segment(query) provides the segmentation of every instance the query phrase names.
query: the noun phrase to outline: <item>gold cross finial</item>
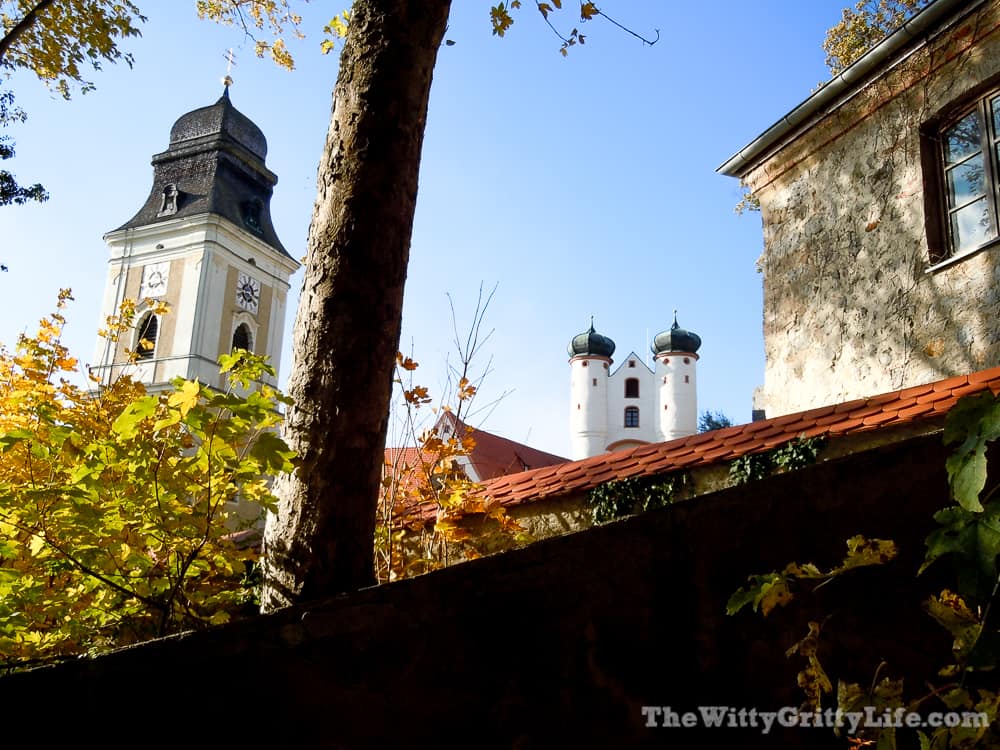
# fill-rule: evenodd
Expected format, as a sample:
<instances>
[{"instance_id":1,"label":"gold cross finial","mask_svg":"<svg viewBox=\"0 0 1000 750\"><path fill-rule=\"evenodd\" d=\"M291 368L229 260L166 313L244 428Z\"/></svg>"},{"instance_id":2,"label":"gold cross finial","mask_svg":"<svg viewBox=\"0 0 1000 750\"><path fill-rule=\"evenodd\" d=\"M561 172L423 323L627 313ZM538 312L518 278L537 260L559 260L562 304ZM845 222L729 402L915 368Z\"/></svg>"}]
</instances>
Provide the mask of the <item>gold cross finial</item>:
<instances>
[{"instance_id":1,"label":"gold cross finial","mask_svg":"<svg viewBox=\"0 0 1000 750\"><path fill-rule=\"evenodd\" d=\"M226 52L224 56L227 62L226 74L222 80L223 84L227 90L234 82L230 74L233 66L236 64L235 60L235 56L232 48L229 48Z\"/></svg>"}]
</instances>

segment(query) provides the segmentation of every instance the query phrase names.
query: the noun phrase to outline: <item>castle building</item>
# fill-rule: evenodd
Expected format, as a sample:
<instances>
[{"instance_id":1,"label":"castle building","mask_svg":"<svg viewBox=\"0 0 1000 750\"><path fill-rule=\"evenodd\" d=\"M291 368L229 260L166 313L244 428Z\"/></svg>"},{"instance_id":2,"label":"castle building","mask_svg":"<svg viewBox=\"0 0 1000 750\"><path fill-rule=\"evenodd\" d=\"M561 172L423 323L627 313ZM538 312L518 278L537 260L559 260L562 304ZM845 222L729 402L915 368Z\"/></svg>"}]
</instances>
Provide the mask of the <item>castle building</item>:
<instances>
[{"instance_id":1,"label":"castle building","mask_svg":"<svg viewBox=\"0 0 1000 750\"><path fill-rule=\"evenodd\" d=\"M279 241L270 217L270 201L277 178L265 165L267 146L262 130L232 105L227 84L222 96L212 105L189 112L173 123L167 150L152 157L153 184L146 202L129 221L104 236L110 251L110 264L100 318L115 314L124 299L137 301L135 326L115 344L101 339L96 350L94 373L105 383L114 379L123 369L155 391L179 376L222 387L217 357L236 348L267 355L274 369L279 368L290 275L300 267ZM156 310L159 302L166 302L171 312L162 315ZM132 363L129 350L137 353Z\"/></svg>"},{"instance_id":2,"label":"castle building","mask_svg":"<svg viewBox=\"0 0 1000 750\"><path fill-rule=\"evenodd\" d=\"M568 346L571 381L570 385L571 403L570 423L572 456L574 460L648 443L665 441L694 434L697 428L696 366L701 340L698 335L679 327L676 316L671 328L656 335L651 347L654 357L654 370L632 351L615 371L611 371L615 342L596 332L592 324L588 330L572 338Z\"/></svg>"},{"instance_id":3,"label":"castle building","mask_svg":"<svg viewBox=\"0 0 1000 750\"><path fill-rule=\"evenodd\" d=\"M1000 364L1000 36L1000 3L996 0L934 0L728 159L717 171L742 181L759 206L765 246L757 264L763 279L764 378L754 397L754 412L768 418L936 382Z\"/></svg>"}]
</instances>

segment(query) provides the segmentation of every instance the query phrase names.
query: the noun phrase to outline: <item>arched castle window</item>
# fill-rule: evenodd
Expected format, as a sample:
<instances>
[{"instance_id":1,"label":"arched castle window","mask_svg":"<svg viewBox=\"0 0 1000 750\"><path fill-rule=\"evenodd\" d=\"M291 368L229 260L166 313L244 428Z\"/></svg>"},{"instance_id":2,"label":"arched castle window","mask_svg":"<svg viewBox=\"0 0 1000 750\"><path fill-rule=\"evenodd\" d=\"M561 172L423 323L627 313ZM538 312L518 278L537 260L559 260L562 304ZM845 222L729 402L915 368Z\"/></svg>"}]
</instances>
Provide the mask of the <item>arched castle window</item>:
<instances>
[{"instance_id":1,"label":"arched castle window","mask_svg":"<svg viewBox=\"0 0 1000 750\"><path fill-rule=\"evenodd\" d=\"M141 319L137 329L137 333L134 348L137 360L143 360L150 359L154 357L159 325L157 316L153 312L148 312Z\"/></svg>"},{"instance_id":2,"label":"arched castle window","mask_svg":"<svg viewBox=\"0 0 1000 750\"><path fill-rule=\"evenodd\" d=\"M624 388L625 390L625 398L639 398L639 380L636 378L629 378L625 380Z\"/></svg>"},{"instance_id":3,"label":"arched castle window","mask_svg":"<svg viewBox=\"0 0 1000 750\"><path fill-rule=\"evenodd\" d=\"M242 349L248 352L253 352L253 339L251 331L249 327L246 323L240 323L235 330L233 334L232 345L231 349Z\"/></svg>"},{"instance_id":4,"label":"arched castle window","mask_svg":"<svg viewBox=\"0 0 1000 750\"><path fill-rule=\"evenodd\" d=\"M639 428L639 408L634 406L625 407L624 414L624 427L629 428Z\"/></svg>"}]
</instances>

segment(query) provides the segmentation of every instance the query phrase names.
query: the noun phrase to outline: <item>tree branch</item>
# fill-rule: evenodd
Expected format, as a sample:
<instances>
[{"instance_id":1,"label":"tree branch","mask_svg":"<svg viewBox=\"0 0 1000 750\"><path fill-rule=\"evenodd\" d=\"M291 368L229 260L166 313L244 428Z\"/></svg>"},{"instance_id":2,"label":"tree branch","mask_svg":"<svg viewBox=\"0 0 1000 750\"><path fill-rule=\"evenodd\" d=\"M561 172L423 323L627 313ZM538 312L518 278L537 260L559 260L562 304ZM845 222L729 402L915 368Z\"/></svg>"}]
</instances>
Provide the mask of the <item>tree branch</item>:
<instances>
[{"instance_id":1,"label":"tree branch","mask_svg":"<svg viewBox=\"0 0 1000 750\"><path fill-rule=\"evenodd\" d=\"M641 40L645 44L652 46L659 41L660 35L659 29L655 29L656 37L654 40L649 40L632 30L616 21L608 16L602 11L598 9L597 14L603 17L608 21L623 31Z\"/></svg>"},{"instance_id":2,"label":"tree branch","mask_svg":"<svg viewBox=\"0 0 1000 750\"><path fill-rule=\"evenodd\" d=\"M0 63L2 63L4 55L17 39L33 25L39 15L55 2L55 0L40 0L32 9L28 11L22 19L6 33L0 41Z\"/></svg>"}]
</instances>

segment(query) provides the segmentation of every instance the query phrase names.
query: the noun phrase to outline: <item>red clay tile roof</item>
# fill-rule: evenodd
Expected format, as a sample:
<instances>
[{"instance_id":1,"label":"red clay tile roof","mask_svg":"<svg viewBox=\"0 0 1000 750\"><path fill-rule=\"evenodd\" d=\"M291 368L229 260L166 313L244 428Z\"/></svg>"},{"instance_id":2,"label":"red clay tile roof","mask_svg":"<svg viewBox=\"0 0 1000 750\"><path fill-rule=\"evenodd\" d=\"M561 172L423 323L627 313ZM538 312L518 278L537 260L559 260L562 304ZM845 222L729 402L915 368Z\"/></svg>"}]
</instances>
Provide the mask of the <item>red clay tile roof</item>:
<instances>
[{"instance_id":1,"label":"red clay tile roof","mask_svg":"<svg viewBox=\"0 0 1000 750\"><path fill-rule=\"evenodd\" d=\"M445 425L461 439L468 435L472 437L475 445L467 457L480 480L490 480L509 474L525 475L527 469L554 470L555 466L569 462L566 458L547 453L485 431L471 427L450 412L444 412L435 427L439 432ZM387 492L392 492L395 515L422 515L419 509L430 506L420 504L419 495L427 496L430 492L421 492L422 487L426 489L437 458L434 454L414 447L385 448L384 455L384 475L392 478L390 485L383 484L383 498Z\"/></svg>"},{"instance_id":2,"label":"red clay tile roof","mask_svg":"<svg viewBox=\"0 0 1000 750\"><path fill-rule=\"evenodd\" d=\"M588 490L606 481L665 473L677 469L689 469L732 460L746 454L767 450L798 437L828 436L835 437L940 421L961 396L988 390L1000 394L1000 367L871 397L694 435L666 442L646 445L565 463L557 468L540 469L499 477L483 483L484 494L509 506ZM433 510L422 508L421 517L433 518Z\"/></svg>"},{"instance_id":3,"label":"red clay tile roof","mask_svg":"<svg viewBox=\"0 0 1000 750\"><path fill-rule=\"evenodd\" d=\"M538 450L514 441L470 426L449 412L444 412L442 419L448 420L460 439L469 434L475 441L475 446L468 457L481 481L484 481L511 474L566 463L568 459Z\"/></svg>"}]
</instances>

